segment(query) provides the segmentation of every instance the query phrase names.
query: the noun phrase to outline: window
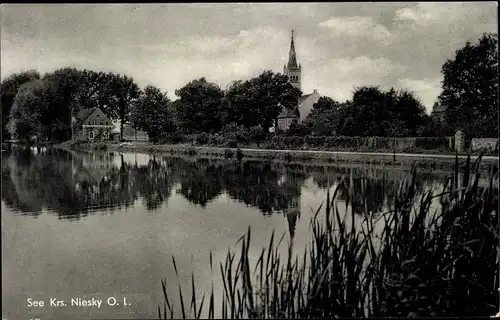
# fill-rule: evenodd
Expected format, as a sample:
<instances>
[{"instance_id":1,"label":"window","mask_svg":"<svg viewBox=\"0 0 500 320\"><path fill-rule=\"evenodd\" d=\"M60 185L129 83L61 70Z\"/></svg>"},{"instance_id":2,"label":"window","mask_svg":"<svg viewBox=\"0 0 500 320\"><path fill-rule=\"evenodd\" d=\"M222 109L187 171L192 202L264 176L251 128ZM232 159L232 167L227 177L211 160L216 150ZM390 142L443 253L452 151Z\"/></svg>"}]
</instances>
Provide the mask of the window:
<instances>
[{"instance_id":1,"label":"window","mask_svg":"<svg viewBox=\"0 0 500 320\"><path fill-rule=\"evenodd\" d=\"M104 135L104 139L107 140L109 140L109 131L105 131Z\"/></svg>"},{"instance_id":2,"label":"window","mask_svg":"<svg viewBox=\"0 0 500 320\"><path fill-rule=\"evenodd\" d=\"M94 139L94 132L93 131L89 131L88 136L89 139L92 140Z\"/></svg>"}]
</instances>

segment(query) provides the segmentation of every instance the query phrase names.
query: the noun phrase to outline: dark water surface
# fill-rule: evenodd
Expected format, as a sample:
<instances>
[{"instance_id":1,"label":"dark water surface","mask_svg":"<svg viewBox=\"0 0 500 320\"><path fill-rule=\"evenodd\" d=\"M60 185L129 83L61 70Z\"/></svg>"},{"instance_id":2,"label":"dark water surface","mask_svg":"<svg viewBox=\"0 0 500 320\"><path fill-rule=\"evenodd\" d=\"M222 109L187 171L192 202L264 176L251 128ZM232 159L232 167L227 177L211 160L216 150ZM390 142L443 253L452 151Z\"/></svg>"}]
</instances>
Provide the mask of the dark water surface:
<instances>
[{"instance_id":1,"label":"dark water surface","mask_svg":"<svg viewBox=\"0 0 500 320\"><path fill-rule=\"evenodd\" d=\"M395 191L402 181L411 177L410 169L389 169L361 166L348 168L307 165L288 165L250 161L194 160L138 154L103 153L80 153L49 149L41 152L17 150L2 153L2 315L8 319L29 319L37 316L42 319L157 318L157 306L163 303L160 280L166 277L169 293L178 294L177 280L172 264L175 255L181 285L189 295L191 271L201 292L210 288L209 251L218 262L251 226L253 246L249 255L257 257L274 230L279 235L284 234L287 241L293 239L299 248L309 241L309 221L320 204L325 200L327 189L333 190L343 179L352 188L351 205L345 206L348 189L341 189L337 201L340 210L361 220L364 214L381 212L391 205ZM445 180L452 172L433 173L420 171L415 180L419 191L441 188ZM79 299L103 299L102 306L71 307L71 299ZM43 307L28 307L27 298L46 302ZM65 306L50 306L50 298L64 301ZM117 298L115 307L105 304L109 297ZM216 282L216 291L222 289Z\"/></svg>"}]
</instances>

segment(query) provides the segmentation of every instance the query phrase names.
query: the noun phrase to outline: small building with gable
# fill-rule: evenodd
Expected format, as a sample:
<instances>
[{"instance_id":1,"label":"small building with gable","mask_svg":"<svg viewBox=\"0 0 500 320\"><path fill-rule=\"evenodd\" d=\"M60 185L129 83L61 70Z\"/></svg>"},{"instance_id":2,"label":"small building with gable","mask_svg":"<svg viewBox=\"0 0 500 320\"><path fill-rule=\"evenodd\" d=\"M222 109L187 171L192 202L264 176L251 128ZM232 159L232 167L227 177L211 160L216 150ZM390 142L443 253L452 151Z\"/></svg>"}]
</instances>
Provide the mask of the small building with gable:
<instances>
[{"instance_id":1,"label":"small building with gable","mask_svg":"<svg viewBox=\"0 0 500 320\"><path fill-rule=\"evenodd\" d=\"M99 107L80 109L72 118L72 124L73 140L88 141L105 141L110 139L112 131L115 127L109 117L108 118Z\"/></svg>"}]
</instances>

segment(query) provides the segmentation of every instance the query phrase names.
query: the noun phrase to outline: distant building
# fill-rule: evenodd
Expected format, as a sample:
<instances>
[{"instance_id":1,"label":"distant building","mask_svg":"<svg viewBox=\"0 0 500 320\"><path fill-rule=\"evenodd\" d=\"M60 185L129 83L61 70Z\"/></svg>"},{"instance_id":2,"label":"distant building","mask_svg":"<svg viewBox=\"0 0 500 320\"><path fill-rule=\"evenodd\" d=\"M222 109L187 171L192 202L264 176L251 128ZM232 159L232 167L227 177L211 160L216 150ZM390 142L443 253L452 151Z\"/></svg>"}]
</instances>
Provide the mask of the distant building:
<instances>
[{"instance_id":1,"label":"distant building","mask_svg":"<svg viewBox=\"0 0 500 320\"><path fill-rule=\"evenodd\" d=\"M98 141L102 141L109 140L112 131L115 127L112 123L111 119L108 118L99 107L82 109L73 115L72 120L73 140Z\"/></svg>"},{"instance_id":2,"label":"distant building","mask_svg":"<svg viewBox=\"0 0 500 320\"><path fill-rule=\"evenodd\" d=\"M438 103L437 101L435 104L434 102L432 113L431 111L431 116L436 119L438 119L442 121L444 121L445 113L446 108Z\"/></svg>"},{"instance_id":3,"label":"distant building","mask_svg":"<svg viewBox=\"0 0 500 320\"><path fill-rule=\"evenodd\" d=\"M297 108L298 112L287 110L284 109L278 117L278 130L287 130L293 122L300 123L305 120L312 110L314 105L319 99L321 97L315 89L312 93L304 95L299 99ZM292 29L292 34L289 55L288 64L284 66L284 69L283 73L288 76L290 83L297 89L301 90L301 80L302 70L301 65L297 63L297 58L294 41L294 33Z\"/></svg>"}]
</instances>

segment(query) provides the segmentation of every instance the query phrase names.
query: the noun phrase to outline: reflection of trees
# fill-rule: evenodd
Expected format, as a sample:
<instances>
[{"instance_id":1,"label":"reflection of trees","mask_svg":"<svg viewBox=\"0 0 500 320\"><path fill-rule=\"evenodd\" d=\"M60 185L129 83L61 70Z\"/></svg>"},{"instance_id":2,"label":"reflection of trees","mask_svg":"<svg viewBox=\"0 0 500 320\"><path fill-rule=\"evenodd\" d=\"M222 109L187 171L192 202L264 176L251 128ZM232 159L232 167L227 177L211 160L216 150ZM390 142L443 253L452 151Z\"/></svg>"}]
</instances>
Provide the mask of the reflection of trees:
<instances>
[{"instance_id":1,"label":"reflection of trees","mask_svg":"<svg viewBox=\"0 0 500 320\"><path fill-rule=\"evenodd\" d=\"M76 153L50 149L36 156L30 151L15 150L2 155L2 197L6 204L18 211L36 215L44 208L55 211L62 217L80 217L97 208L128 206L141 198L148 210L156 209L170 197L172 186L178 185L178 192L190 202L204 206L224 192L234 199L260 209L265 215L281 211L288 219L292 235L296 221L300 216L300 206L301 188L308 176L321 188L325 189L344 180L345 186L339 190L338 199L346 200L348 196L354 213L377 212L392 204L400 182L409 177L408 173L369 168L342 168L306 165L289 165L252 161L243 162L200 159L195 161L166 157L160 158L152 157L143 165L125 161L122 155L106 153ZM417 176L417 191L421 191L429 177Z\"/></svg>"},{"instance_id":2,"label":"reflection of trees","mask_svg":"<svg viewBox=\"0 0 500 320\"><path fill-rule=\"evenodd\" d=\"M405 180L410 181L412 176L408 171L386 170L379 168L345 168L339 168L335 167L325 168L309 166L306 170L313 180L320 188L325 189L335 184L339 185L337 199L344 201L348 200L352 208L353 212L359 214L373 212L381 212L393 206L399 185ZM426 180L436 178L426 173L416 174L416 188L417 194L421 194L428 184Z\"/></svg>"},{"instance_id":3,"label":"reflection of trees","mask_svg":"<svg viewBox=\"0 0 500 320\"><path fill-rule=\"evenodd\" d=\"M43 207L55 212L62 218L81 218L96 209L111 208L131 205L139 196L143 197L149 210L155 208L169 197L172 183L165 171L152 160L147 166L138 167L129 165L122 160L118 166L113 163L114 157L107 154L79 154L58 150L53 150L49 153L35 156L29 151L15 151L3 158L4 164L2 168L2 198L6 204L18 211L35 215L39 213Z\"/></svg>"},{"instance_id":4,"label":"reflection of trees","mask_svg":"<svg viewBox=\"0 0 500 320\"><path fill-rule=\"evenodd\" d=\"M254 162L246 162L241 165L234 165L223 171L223 184L225 189L230 196L235 199L244 202L245 204L257 207L265 214L269 214L275 211L284 211L294 204L300 196L300 189L305 179L304 175L300 173L288 172L280 172L272 169L268 166Z\"/></svg>"},{"instance_id":5,"label":"reflection of trees","mask_svg":"<svg viewBox=\"0 0 500 320\"><path fill-rule=\"evenodd\" d=\"M184 161L180 161L180 165L177 173L179 176L180 184L180 188L179 192L188 200L193 203L203 206L220 195L222 191L221 176L221 170L213 165L210 165L208 161L199 161L196 163L192 163Z\"/></svg>"},{"instance_id":6,"label":"reflection of trees","mask_svg":"<svg viewBox=\"0 0 500 320\"><path fill-rule=\"evenodd\" d=\"M154 157L146 165L140 167L136 165L131 168L132 176L135 183L145 203L148 210L152 210L156 209L170 197L172 186L174 182L172 178L171 171L168 166L164 165Z\"/></svg>"}]
</instances>

